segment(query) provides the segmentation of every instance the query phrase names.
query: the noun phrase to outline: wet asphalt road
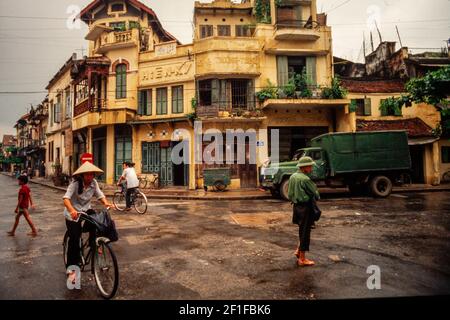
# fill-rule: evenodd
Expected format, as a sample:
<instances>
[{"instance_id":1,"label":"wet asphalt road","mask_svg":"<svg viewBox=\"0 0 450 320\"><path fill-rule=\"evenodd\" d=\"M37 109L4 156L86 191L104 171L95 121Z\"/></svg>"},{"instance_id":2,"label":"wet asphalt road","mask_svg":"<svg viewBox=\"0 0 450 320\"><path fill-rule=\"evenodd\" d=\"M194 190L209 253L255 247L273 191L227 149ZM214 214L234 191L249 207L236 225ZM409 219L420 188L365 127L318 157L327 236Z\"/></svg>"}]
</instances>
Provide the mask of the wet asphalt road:
<instances>
[{"instance_id":1,"label":"wet asphalt road","mask_svg":"<svg viewBox=\"0 0 450 320\"><path fill-rule=\"evenodd\" d=\"M291 206L279 200L239 201L159 201L151 203L146 215L113 212L121 239L113 245L119 261L120 271L120 285L116 299L318 299L414 296L450 294L450 192L393 195L388 200L367 198L327 198L319 203L324 213L312 235L311 252L308 257L316 261L317 266L306 268L297 267L293 252L297 244L298 228L291 224ZM62 256L62 240L65 230L62 200L62 192L31 184L32 194L38 206L31 216L41 233L37 238L26 236L29 230L25 220L21 221L15 238L7 237L6 233L13 224L17 189L16 180L0 175L0 285L0 299L100 299L90 273L83 273L82 291L67 291L65 284L65 273ZM367 266L378 265L381 271L381 290L367 289Z\"/></svg>"}]
</instances>

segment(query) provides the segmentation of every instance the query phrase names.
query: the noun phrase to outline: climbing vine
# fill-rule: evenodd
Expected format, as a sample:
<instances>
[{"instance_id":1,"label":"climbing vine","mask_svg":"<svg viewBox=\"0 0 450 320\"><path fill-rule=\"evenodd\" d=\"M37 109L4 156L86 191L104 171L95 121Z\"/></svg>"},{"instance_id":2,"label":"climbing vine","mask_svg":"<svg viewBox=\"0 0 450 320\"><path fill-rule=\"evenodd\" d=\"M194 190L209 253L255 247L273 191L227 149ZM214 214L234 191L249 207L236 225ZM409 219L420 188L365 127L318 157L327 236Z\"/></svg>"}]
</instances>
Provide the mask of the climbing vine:
<instances>
[{"instance_id":1,"label":"climbing vine","mask_svg":"<svg viewBox=\"0 0 450 320\"><path fill-rule=\"evenodd\" d=\"M254 12L255 10L255 16L258 23L270 24L271 22L271 12L270 1L268 0L256 0L255 3Z\"/></svg>"}]
</instances>

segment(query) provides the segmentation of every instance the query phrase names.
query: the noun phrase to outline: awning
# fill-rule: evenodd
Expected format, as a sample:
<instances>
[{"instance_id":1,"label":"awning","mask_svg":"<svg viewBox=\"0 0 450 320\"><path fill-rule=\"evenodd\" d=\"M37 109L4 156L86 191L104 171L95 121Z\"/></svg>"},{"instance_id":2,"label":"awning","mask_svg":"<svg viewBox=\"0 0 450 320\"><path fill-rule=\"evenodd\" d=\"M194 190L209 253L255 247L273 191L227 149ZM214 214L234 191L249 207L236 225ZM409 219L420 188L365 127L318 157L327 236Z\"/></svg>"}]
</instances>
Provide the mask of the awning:
<instances>
[{"instance_id":1,"label":"awning","mask_svg":"<svg viewBox=\"0 0 450 320\"><path fill-rule=\"evenodd\" d=\"M439 138L433 137L424 137L422 138L409 138L408 141L408 145L424 145L433 143L439 140Z\"/></svg>"}]
</instances>

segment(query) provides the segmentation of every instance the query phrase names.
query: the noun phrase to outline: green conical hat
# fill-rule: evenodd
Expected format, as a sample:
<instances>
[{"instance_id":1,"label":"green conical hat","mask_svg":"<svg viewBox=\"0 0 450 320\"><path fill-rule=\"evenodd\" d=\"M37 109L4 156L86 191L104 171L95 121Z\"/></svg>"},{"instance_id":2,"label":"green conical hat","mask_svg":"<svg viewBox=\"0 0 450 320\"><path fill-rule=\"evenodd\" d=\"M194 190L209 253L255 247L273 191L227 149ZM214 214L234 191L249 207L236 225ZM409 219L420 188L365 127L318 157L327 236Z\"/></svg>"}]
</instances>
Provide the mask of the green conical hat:
<instances>
[{"instance_id":1,"label":"green conical hat","mask_svg":"<svg viewBox=\"0 0 450 320\"><path fill-rule=\"evenodd\" d=\"M309 157L305 156L305 157L300 158L297 165L298 168L303 167L309 166L313 166L315 163L311 157Z\"/></svg>"}]
</instances>

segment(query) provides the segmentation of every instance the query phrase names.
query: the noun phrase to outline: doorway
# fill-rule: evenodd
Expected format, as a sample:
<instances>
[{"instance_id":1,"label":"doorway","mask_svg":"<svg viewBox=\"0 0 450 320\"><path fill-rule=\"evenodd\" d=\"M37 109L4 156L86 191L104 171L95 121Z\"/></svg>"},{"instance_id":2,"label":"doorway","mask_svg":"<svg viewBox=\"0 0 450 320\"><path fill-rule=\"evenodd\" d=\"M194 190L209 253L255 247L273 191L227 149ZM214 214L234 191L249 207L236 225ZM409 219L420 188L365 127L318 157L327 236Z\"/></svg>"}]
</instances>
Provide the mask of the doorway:
<instances>
[{"instance_id":1,"label":"doorway","mask_svg":"<svg viewBox=\"0 0 450 320\"><path fill-rule=\"evenodd\" d=\"M420 145L413 145L415 146L410 146L410 150L412 169L412 174L411 178L413 183L423 183L425 182L424 177L424 146Z\"/></svg>"}]
</instances>

